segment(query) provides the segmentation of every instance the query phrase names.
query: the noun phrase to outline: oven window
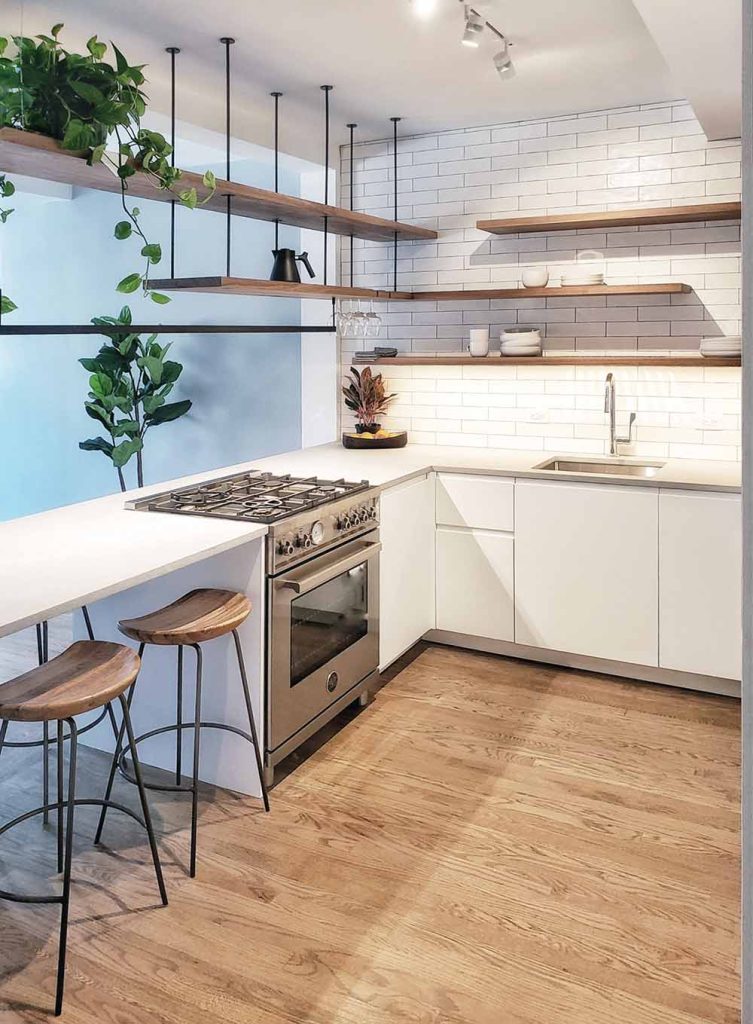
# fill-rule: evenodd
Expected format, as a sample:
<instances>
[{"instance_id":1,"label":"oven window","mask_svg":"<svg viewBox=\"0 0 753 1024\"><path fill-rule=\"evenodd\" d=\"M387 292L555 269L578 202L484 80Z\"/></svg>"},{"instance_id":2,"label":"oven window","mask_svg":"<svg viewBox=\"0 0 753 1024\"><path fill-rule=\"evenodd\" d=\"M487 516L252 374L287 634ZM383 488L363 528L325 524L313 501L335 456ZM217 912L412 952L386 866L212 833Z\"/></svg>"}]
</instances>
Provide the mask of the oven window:
<instances>
[{"instance_id":1,"label":"oven window","mask_svg":"<svg viewBox=\"0 0 753 1024\"><path fill-rule=\"evenodd\" d=\"M291 604L291 686L296 685L331 659L345 651L368 633L368 562L365 562L293 600Z\"/></svg>"}]
</instances>

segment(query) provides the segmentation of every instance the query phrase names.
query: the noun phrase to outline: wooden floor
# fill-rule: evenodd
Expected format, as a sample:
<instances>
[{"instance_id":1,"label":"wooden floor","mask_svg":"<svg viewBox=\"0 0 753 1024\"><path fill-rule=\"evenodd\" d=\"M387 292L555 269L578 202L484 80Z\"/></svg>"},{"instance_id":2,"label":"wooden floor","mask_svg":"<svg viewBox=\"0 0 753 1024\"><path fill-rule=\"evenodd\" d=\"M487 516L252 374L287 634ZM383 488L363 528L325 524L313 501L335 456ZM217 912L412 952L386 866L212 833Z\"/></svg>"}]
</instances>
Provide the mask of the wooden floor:
<instances>
[{"instance_id":1,"label":"wooden floor","mask_svg":"<svg viewBox=\"0 0 753 1024\"><path fill-rule=\"evenodd\" d=\"M131 821L109 817L105 850L91 849L95 813L84 809L78 819L65 1019L73 1024L409 1024L732 1024L739 1021L738 974L739 705L735 701L435 647L426 648L378 694L376 701L275 788L269 817L256 802L207 789L201 809L198 879L186 878L188 807L184 799L155 794L153 805L161 839L171 905L159 909L143 836ZM53 994L58 910L0 904L0 1021L46 1021ZM54 838L36 822L0 839L3 885L29 883L28 868L54 884ZM1 815L38 803L41 769L35 752L5 751L0 764ZM100 754L84 750L81 788L99 793L106 767ZM133 803L130 786L117 790Z\"/></svg>"}]
</instances>

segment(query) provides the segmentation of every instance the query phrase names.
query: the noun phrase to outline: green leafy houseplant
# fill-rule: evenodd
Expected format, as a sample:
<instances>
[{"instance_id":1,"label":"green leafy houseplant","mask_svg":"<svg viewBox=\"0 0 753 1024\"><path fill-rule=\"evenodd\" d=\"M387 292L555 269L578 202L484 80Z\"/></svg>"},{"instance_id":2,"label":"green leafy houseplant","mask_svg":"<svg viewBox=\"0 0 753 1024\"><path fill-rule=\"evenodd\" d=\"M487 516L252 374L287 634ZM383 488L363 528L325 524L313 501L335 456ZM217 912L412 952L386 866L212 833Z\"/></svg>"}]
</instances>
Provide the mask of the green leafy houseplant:
<instances>
[{"instance_id":1,"label":"green leafy houseplant","mask_svg":"<svg viewBox=\"0 0 753 1024\"><path fill-rule=\"evenodd\" d=\"M117 286L119 292L132 293L141 287L157 303L168 303L169 297L147 289L149 269L163 258L160 245L148 239L141 225L139 208L128 204L129 181L137 174L145 175L156 189L169 191L183 204L191 209L208 201L217 187L213 173L207 171L202 178L207 193L200 199L195 187L180 189L181 171L171 165L172 148L161 134L142 127L141 120L146 110L146 97L141 87L144 83L143 65L131 66L120 50L112 43L113 64L104 59L109 48L94 35L88 40L86 55L68 52L59 43L63 23L53 26L50 35L12 37L14 55L5 56L10 44L7 38L0 37L0 126L7 126L43 134L60 142L63 149L86 154L89 162L113 161L105 146L113 136L118 146L114 158L121 187L121 203L125 218L115 225L115 238L122 240L135 236L140 240L144 270L127 274ZM0 196L12 194L2 190L10 185L0 178Z\"/></svg>"},{"instance_id":2,"label":"green leafy houseplant","mask_svg":"<svg viewBox=\"0 0 753 1024\"><path fill-rule=\"evenodd\" d=\"M5 199L11 197L15 192L15 187L5 174L0 174L0 198ZM0 315L10 313L17 308L14 302L6 295L0 293ZM12 209L4 208L0 208L0 223L4 224L13 211Z\"/></svg>"},{"instance_id":3,"label":"green leafy houseplant","mask_svg":"<svg viewBox=\"0 0 753 1024\"><path fill-rule=\"evenodd\" d=\"M371 368L367 366L360 372L354 367L350 367L350 376L346 378L342 390L346 407L356 414L356 431L360 433L378 429L377 417L386 413L389 406L396 396L386 393L382 373L372 374Z\"/></svg>"},{"instance_id":4,"label":"green leafy houseplant","mask_svg":"<svg viewBox=\"0 0 753 1024\"><path fill-rule=\"evenodd\" d=\"M123 468L135 455L137 470L137 486L143 486L143 451L146 434L152 428L179 418L188 412L192 404L189 399L170 403L166 400L183 370L182 364L166 358L170 345L160 346L153 334L144 341L138 334L108 332L108 326L132 324L131 310L126 305L117 317L95 317L92 322L101 326L108 341L94 358L83 358L78 361L90 374L88 399L85 403L87 414L105 427L108 437L98 436L78 443L81 450L102 452L111 460L117 471L121 490L127 489Z\"/></svg>"}]
</instances>

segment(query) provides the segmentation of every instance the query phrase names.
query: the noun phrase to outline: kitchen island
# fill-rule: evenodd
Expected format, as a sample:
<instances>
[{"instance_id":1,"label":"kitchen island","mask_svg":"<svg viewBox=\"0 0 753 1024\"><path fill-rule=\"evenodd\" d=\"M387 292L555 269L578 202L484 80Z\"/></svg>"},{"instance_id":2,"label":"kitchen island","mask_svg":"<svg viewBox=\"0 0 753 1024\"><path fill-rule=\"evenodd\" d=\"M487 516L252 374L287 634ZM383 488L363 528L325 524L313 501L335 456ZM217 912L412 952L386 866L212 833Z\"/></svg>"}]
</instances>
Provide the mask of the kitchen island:
<instances>
[{"instance_id":1,"label":"kitchen island","mask_svg":"<svg viewBox=\"0 0 753 1024\"><path fill-rule=\"evenodd\" d=\"M736 494L740 489L740 464L669 459L647 479L618 474L598 477L587 473L553 473L537 468L546 460L543 452L413 446L397 451L346 451L337 442L262 459L131 492L114 495L0 524L0 637L87 604L98 639L121 639L116 626L119 618L138 615L166 603L195 586L236 588L249 595L255 609L241 630L257 719L263 726L264 636L264 525L127 510L124 501L250 469L333 479L362 480L386 490L436 473L587 484ZM147 650L134 717L138 733L174 719L174 653L167 649ZM206 718L242 727L245 713L230 646L221 642L209 645L206 669ZM207 781L258 795L258 785L246 745L231 734L209 733L202 754L202 777ZM146 762L167 768L173 766L174 739L168 736L155 739L143 753ZM113 739L103 725L88 736L94 744L109 748ZM77 621L77 631L83 636L83 624Z\"/></svg>"}]
</instances>

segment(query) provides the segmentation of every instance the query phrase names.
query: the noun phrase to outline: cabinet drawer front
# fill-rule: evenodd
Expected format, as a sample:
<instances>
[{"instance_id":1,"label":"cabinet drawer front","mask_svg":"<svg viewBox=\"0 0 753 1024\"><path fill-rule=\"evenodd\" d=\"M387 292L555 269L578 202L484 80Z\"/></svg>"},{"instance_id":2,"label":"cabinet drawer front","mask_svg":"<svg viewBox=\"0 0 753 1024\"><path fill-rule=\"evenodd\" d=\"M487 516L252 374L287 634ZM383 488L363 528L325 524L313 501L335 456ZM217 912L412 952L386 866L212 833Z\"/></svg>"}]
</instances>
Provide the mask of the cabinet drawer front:
<instances>
[{"instance_id":1,"label":"cabinet drawer front","mask_svg":"<svg viewBox=\"0 0 753 1024\"><path fill-rule=\"evenodd\" d=\"M495 477L458 474L439 474L437 481L436 498L436 519L437 525L466 527L485 530L512 532L514 527L514 480Z\"/></svg>"},{"instance_id":2,"label":"cabinet drawer front","mask_svg":"<svg viewBox=\"0 0 753 1024\"><path fill-rule=\"evenodd\" d=\"M469 635L509 641L514 640L514 570L513 537L507 534L440 527L437 531L437 563L436 622L437 628Z\"/></svg>"}]
</instances>

